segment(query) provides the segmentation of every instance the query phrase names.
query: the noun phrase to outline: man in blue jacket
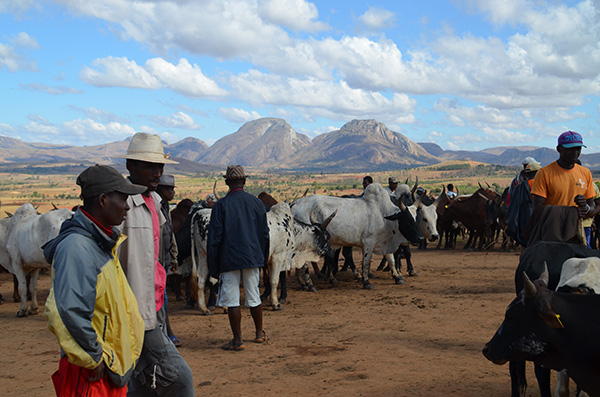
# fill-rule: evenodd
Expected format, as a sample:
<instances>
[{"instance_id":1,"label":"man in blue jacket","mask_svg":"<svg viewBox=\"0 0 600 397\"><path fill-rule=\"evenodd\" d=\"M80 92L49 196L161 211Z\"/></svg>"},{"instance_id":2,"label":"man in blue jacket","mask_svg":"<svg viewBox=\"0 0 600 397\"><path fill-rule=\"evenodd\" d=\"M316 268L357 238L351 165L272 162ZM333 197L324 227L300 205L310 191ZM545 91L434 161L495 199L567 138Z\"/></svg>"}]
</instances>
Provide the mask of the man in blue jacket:
<instances>
[{"instance_id":1,"label":"man in blue jacket","mask_svg":"<svg viewBox=\"0 0 600 397\"><path fill-rule=\"evenodd\" d=\"M260 269L268 258L269 250L269 233L265 209L261 201L243 190L246 181L246 177L242 165L229 165L224 179L230 190L225 197L217 201L212 210L207 241L207 259L210 276L217 278L220 274L219 295L217 305L228 308L229 320L234 339L221 347L226 350L241 351L245 348L242 338L240 300L240 280L242 280L245 292L245 304L249 306L256 330L254 342L263 344L267 339L263 326L262 305L259 288L260 278Z\"/></svg>"}]
</instances>

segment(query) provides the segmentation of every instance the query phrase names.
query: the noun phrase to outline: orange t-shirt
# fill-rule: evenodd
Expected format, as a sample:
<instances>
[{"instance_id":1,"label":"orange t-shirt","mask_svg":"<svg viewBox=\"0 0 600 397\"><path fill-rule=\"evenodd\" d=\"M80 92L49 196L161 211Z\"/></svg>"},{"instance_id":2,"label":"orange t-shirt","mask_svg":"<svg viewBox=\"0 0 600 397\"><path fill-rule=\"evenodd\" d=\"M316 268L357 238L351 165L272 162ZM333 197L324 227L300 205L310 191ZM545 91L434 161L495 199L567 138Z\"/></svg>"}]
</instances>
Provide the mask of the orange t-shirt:
<instances>
[{"instance_id":1,"label":"orange t-shirt","mask_svg":"<svg viewBox=\"0 0 600 397\"><path fill-rule=\"evenodd\" d=\"M531 193L546 198L545 205L553 205L576 206L574 199L576 195L581 194L587 199L595 197L592 177L590 170L577 164L570 170L563 169L556 161L539 170L535 177Z\"/></svg>"}]
</instances>

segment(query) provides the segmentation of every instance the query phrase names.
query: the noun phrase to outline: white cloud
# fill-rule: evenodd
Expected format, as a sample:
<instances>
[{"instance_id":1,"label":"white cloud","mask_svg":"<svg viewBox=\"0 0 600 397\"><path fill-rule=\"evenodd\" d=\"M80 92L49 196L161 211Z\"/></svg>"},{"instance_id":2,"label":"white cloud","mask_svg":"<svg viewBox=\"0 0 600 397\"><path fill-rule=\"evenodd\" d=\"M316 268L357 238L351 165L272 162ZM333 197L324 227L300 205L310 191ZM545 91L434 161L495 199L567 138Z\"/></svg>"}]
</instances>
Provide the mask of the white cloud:
<instances>
[{"instance_id":1,"label":"white cloud","mask_svg":"<svg viewBox=\"0 0 600 397\"><path fill-rule=\"evenodd\" d=\"M113 24L116 32L123 39L131 39L146 44L154 51L164 55L173 50L181 49L199 55L208 55L230 59L250 56L266 46L279 46L284 44L289 38L285 30L267 21L263 21L259 14L257 1L251 0L217 0L176 2L163 0L143 1L111 0L84 2L76 0L55 0L69 8L72 12L105 20Z\"/></svg>"},{"instance_id":2,"label":"white cloud","mask_svg":"<svg viewBox=\"0 0 600 397\"><path fill-rule=\"evenodd\" d=\"M83 108L78 107L74 105L71 105L70 108L75 111L80 112L87 116L90 119L101 122L111 122L126 123L127 120L111 112L93 107Z\"/></svg>"},{"instance_id":3,"label":"white cloud","mask_svg":"<svg viewBox=\"0 0 600 397\"><path fill-rule=\"evenodd\" d=\"M17 47L32 49L39 49L40 47L36 39L30 36L25 32L20 32L10 40Z\"/></svg>"},{"instance_id":4,"label":"white cloud","mask_svg":"<svg viewBox=\"0 0 600 397\"><path fill-rule=\"evenodd\" d=\"M0 3L0 13L9 12L19 16L23 14L27 11L32 8L39 8L41 7L37 0L2 0Z\"/></svg>"},{"instance_id":5,"label":"white cloud","mask_svg":"<svg viewBox=\"0 0 600 397\"><path fill-rule=\"evenodd\" d=\"M234 95L238 98L260 106L265 104L297 107L305 109L311 109L312 115L320 115L334 119L363 118L375 118L384 122L389 119L401 122L414 111L417 102L405 94L395 94L389 99L380 93L351 88L346 82L327 82L311 79L284 78L274 75L269 75L253 70L233 77L230 85L235 88Z\"/></svg>"},{"instance_id":6,"label":"white cloud","mask_svg":"<svg viewBox=\"0 0 600 397\"><path fill-rule=\"evenodd\" d=\"M21 32L9 40L12 44L12 45L0 43L0 71L4 68L11 72L17 72L22 70L33 71L38 71L35 60L32 60L21 51L21 49L35 49L39 48L37 41L26 33Z\"/></svg>"},{"instance_id":7,"label":"white cloud","mask_svg":"<svg viewBox=\"0 0 600 397\"><path fill-rule=\"evenodd\" d=\"M126 58L108 57L94 60L93 65L96 69L84 67L80 73L81 79L86 83L101 87L113 86L146 89L154 89L167 88L189 97L211 97L222 96L226 94L215 82L205 76L197 65L192 65L183 57L176 66L160 58L153 58L148 60L145 66L140 66L134 61Z\"/></svg>"},{"instance_id":8,"label":"white cloud","mask_svg":"<svg viewBox=\"0 0 600 397\"><path fill-rule=\"evenodd\" d=\"M172 64L160 58L154 58L147 61L145 69L159 80L163 86L187 96L193 97L210 96L223 96L227 93L220 88L215 82L205 76L196 64L191 65L188 60L184 58L180 59L178 65Z\"/></svg>"},{"instance_id":9,"label":"white cloud","mask_svg":"<svg viewBox=\"0 0 600 397\"><path fill-rule=\"evenodd\" d=\"M92 85L100 87L123 87L145 89L159 89L161 85L157 78L142 67L138 66L136 62L123 57L110 57L95 59L92 64L96 69L92 69L85 66L80 73L80 78L85 82Z\"/></svg>"},{"instance_id":10,"label":"white cloud","mask_svg":"<svg viewBox=\"0 0 600 397\"><path fill-rule=\"evenodd\" d=\"M24 90L31 91L44 92L52 95L73 94L81 94L84 92L75 88L71 88L63 86L56 86L52 87L41 84L35 83L29 84L25 84L19 83L19 88Z\"/></svg>"},{"instance_id":11,"label":"white cloud","mask_svg":"<svg viewBox=\"0 0 600 397\"><path fill-rule=\"evenodd\" d=\"M388 10L369 6L369 8L364 14L359 17L359 21L370 30L378 30L389 27L394 26L394 13Z\"/></svg>"},{"instance_id":12,"label":"white cloud","mask_svg":"<svg viewBox=\"0 0 600 397\"><path fill-rule=\"evenodd\" d=\"M66 144L71 145L75 142L79 145L92 145L119 140L123 139L134 134L135 130L130 125L114 122L103 124L90 119L77 119L63 122L59 124L52 123L41 116L35 115L30 115L28 123L18 127L17 129L27 136L29 141L38 141L59 144Z\"/></svg>"},{"instance_id":13,"label":"white cloud","mask_svg":"<svg viewBox=\"0 0 600 397\"><path fill-rule=\"evenodd\" d=\"M189 115L185 113L181 112L177 112L168 117L162 116L150 116L151 119L158 124L164 127L171 128L189 130L197 130L202 128L202 126L195 123L194 119Z\"/></svg>"},{"instance_id":14,"label":"white cloud","mask_svg":"<svg viewBox=\"0 0 600 397\"><path fill-rule=\"evenodd\" d=\"M219 113L228 120L232 122L240 123L244 123L255 120L262 117L259 113L255 111L247 111L243 109L235 108L225 108L223 107L219 109Z\"/></svg>"},{"instance_id":15,"label":"white cloud","mask_svg":"<svg viewBox=\"0 0 600 397\"><path fill-rule=\"evenodd\" d=\"M298 31L303 31L316 32L329 29L329 26L323 22L315 21L318 17L318 9L313 3L302 0L263 0L258 3L258 14L267 21Z\"/></svg>"}]
</instances>

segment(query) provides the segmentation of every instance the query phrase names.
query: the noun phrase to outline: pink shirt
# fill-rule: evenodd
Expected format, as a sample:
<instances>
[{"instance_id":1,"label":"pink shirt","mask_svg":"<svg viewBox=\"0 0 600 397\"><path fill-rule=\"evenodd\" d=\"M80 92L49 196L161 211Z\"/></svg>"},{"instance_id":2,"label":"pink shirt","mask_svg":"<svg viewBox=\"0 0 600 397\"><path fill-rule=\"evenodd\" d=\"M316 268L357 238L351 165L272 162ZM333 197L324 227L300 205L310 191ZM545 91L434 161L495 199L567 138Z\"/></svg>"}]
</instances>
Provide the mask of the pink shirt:
<instances>
[{"instance_id":1,"label":"pink shirt","mask_svg":"<svg viewBox=\"0 0 600 397\"><path fill-rule=\"evenodd\" d=\"M156 210L155 204L153 200L150 196L147 197L142 195L146 204L150 210L152 215L152 219L154 243L155 276L155 295L156 311L159 311L164 303L164 296L166 284L166 278L167 276L166 271L163 266L159 263L158 259L160 242L160 231L159 216Z\"/></svg>"}]
</instances>

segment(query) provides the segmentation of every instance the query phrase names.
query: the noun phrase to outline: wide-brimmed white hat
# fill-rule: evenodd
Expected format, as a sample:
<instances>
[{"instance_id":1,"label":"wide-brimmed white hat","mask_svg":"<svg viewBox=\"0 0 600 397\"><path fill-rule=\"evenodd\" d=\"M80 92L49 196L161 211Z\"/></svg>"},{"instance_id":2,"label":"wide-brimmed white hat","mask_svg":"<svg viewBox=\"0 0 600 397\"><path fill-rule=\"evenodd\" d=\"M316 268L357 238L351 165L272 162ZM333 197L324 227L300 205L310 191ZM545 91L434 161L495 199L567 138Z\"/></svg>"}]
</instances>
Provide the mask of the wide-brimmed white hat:
<instances>
[{"instance_id":1,"label":"wide-brimmed white hat","mask_svg":"<svg viewBox=\"0 0 600 397\"><path fill-rule=\"evenodd\" d=\"M163 164L178 164L178 162L169 159L170 154L165 154L163 144L159 135L142 132L139 132L132 136L126 155L115 156L118 158L123 158Z\"/></svg>"}]
</instances>

